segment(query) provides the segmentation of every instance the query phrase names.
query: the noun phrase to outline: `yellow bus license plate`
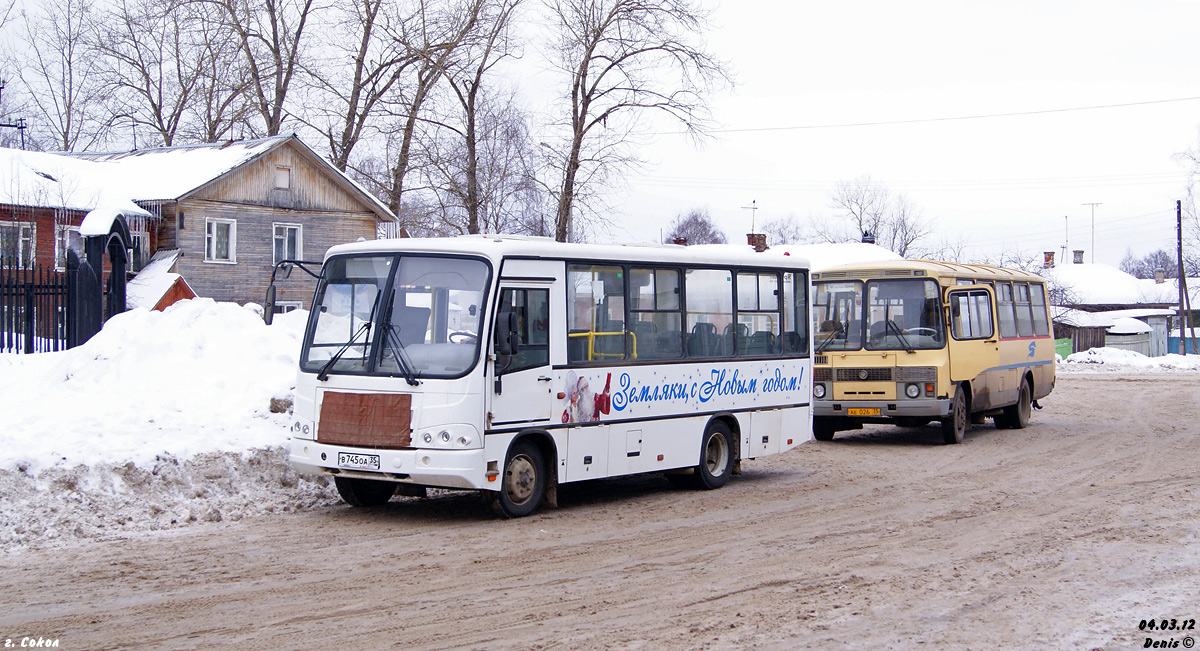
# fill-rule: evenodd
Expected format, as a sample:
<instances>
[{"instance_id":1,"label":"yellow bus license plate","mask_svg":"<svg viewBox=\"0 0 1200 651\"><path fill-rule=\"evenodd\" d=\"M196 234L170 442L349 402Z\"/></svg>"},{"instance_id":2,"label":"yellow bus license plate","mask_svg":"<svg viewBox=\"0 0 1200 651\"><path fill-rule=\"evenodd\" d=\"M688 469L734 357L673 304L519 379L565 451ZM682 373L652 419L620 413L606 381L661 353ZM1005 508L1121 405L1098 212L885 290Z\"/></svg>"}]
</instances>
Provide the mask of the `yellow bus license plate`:
<instances>
[{"instance_id":1,"label":"yellow bus license plate","mask_svg":"<svg viewBox=\"0 0 1200 651\"><path fill-rule=\"evenodd\" d=\"M880 408L849 408L846 413L850 416L880 416Z\"/></svg>"}]
</instances>

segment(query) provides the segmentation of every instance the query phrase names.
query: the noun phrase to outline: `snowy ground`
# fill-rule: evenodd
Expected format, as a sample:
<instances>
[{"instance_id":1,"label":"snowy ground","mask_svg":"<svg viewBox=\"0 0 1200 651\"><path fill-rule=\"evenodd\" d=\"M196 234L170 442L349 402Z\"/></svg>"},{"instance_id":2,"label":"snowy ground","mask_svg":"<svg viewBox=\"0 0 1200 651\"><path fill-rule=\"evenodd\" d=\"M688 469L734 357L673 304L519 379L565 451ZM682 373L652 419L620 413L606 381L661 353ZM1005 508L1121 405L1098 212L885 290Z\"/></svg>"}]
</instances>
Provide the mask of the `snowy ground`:
<instances>
[{"instance_id":1,"label":"snowy ground","mask_svg":"<svg viewBox=\"0 0 1200 651\"><path fill-rule=\"evenodd\" d=\"M103 331L85 345L65 352L30 355L0 354L0 551L80 539L104 539L142 531L331 505L338 499L326 482L298 476L286 465L287 415L270 412L271 399L290 400L306 312L283 314L268 328L254 311L232 304L199 299L181 302L163 312L134 310L108 321ZM1115 372L1140 373L1200 371L1200 357L1169 356L1151 359L1125 350L1099 349L1070 356L1059 364L1060 373Z\"/></svg>"},{"instance_id":2,"label":"snowy ground","mask_svg":"<svg viewBox=\"0 0 1200 651\"><path fill-rule=\"evenodd\" d=\"M59 540L112 537L127 532L174 527L198 521L226 520L331 503L336 499L326 484L299 477L286 465L287 414L271 413L272 398L290 400L306 311L282 315L268 328L254 311L232 304L200 299L181 302L162 312L135 310L116 316L87 344L65 352L0 357L0 550Z\"/></svg>"}]
</instances>

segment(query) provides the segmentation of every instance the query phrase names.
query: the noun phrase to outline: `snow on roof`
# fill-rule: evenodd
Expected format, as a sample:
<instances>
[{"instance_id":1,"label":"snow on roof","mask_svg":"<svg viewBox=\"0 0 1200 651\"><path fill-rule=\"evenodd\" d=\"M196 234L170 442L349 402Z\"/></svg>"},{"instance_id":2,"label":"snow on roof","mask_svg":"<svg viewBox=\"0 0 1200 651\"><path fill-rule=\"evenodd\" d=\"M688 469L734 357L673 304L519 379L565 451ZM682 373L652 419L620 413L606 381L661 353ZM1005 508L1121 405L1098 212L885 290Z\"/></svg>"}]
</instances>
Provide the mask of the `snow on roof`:
<instances>
[{"instance_id":1,"label":"snow on roof","mask_svg":"<svg viewBox=\"0 0 1200 651\"><path fill-rule=\"evenodd\" d=\"M1151 332L1154 329L1144 322L1135 318L1129 317L1116 318L1112 327L1108 328L1107 333L1115 335L1122 335L1143 334Z\"/></svg>"},{"instance_id":2,"label":"snow on roof","mask_svg":"<svg viewBox=\"0 0 1200 651\"><path fill-rule=\"evenodd\" d=\"M178 199L267 152L292 136L275 136L266 138L228 143L215 143L154 148L122 152L72 154L71 156L99 163L112 170L117 170L128 179L132 197L144 201L165 201Z\"/></svg>"},{"instance_id":3,"label":"snow on roof","mask_svg":"<svg viewBox=\"0 0 1200 651\"><path fill-rule=\"evenodd\" d=\"M793 256L800 256L808 259L814 272L818 272L835 266L871 262L903 260L903 257L881 246L857 242L829 243L784 245L771 246L767 252L786 253Z\"/></svg>"},{"instance_id":4,"label":"snow on roof","mask_svg":"<svg viewBox=\"0 0 1200 651\"><path fill-rule=\"evenodd\" d=\"M1178 284L1173 278L1159 285L1152 279L1139 279L1114 267L1102 264L1067 264L1044 270L1042 274L1063 290L1071 303L1083 305L1110 305L1173 304L1178 302ZM1200 300L1200 279L1189 279L1187 280L1188 292L1194 300Z\"/></svg>"},{"instance_id":5,"label":"snow on roof","mask_svg":"<svg viewBox=\"0 0 1200 651\"><path fill-rule=\"evenodd\" d=\"M125 178L105 165L64 155L0 148L0 204L87 211L103 208L127 214L149 214L133 203Z\"/></svg>"},{"instance_id":6,"label":"snow on roof","mask_svg":"<svg viewBox=\"0 0 1200 651\"><path fill-rule=\"evenodd\" d=\"M1052 319L1054 323L1083 328L1090 327L1111 327L1115 322L1117 317L1112 316L1108 313L1101 312L1095 313L1075 309L1055 307L1053 310Z\"/></svg>"},{"instance_id":7,"label":"snow on roof","mask_svg":"<svg viewBox=\"0 0 1200 651\"><path fill-rule=\"evenodd\" d=\"M169 272L179 258L180 253L179 249L169 249L156 252L149 263L132 279L127 283L126 290L127 305L131 308L144 308L150 310L154 309L162 298L181 277L178 273Z\"/></svg>"}]
</instances>

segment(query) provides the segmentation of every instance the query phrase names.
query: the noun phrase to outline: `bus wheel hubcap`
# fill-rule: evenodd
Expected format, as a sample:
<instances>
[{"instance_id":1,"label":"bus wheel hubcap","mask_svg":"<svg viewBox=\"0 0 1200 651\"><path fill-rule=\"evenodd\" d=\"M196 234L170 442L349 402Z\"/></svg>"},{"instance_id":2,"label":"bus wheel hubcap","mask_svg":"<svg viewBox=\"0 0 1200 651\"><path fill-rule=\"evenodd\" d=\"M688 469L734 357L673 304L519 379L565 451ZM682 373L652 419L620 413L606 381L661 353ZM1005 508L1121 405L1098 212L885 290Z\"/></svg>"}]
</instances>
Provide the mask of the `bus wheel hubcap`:
<instances>
[{"instance_id":1,"label":"bus wheel hubcap","mask_svg":"<svg viewBox=\"0 0 1200 651\"><path fill-rule=\"evenodd\" d=\"M511 500L515 503L522 503L526 501L532 496L536 482L536 471L530 460L524 456L518 456L510 461L507 471L508 476L506 490Z\"/></svg>"}]
</instances>

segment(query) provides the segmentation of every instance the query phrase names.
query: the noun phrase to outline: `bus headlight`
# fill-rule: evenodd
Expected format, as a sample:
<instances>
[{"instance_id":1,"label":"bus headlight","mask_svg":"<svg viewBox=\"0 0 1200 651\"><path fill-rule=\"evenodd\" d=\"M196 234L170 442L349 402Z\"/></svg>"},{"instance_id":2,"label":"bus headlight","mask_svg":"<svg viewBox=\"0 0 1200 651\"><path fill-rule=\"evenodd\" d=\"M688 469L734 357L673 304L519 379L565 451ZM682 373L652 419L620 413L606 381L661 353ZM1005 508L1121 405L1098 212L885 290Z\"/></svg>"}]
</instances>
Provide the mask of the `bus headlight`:
<instances>
[{"instance_id":1,"label":"bus headlight","mask_svg":"<svg viewBox=\"0 0 1200 651\"><path fill-rule=\"evenodd\" d=\"M826 391L824 384L814 384L813 390L813 394L815 398L819 399L823 399L825 397Z\"/></svg>"},{"instance_id":2,"label":"bus headlight","mask_svg":"<svg viewBox=\"0 0 1200 651\"><path fill-rule=\"evenodd\" d=\"M905 388L905 394L910 398L914 399L920 396L921 388L918 384L908 384Z\"/></svg>"}]
</instances>

